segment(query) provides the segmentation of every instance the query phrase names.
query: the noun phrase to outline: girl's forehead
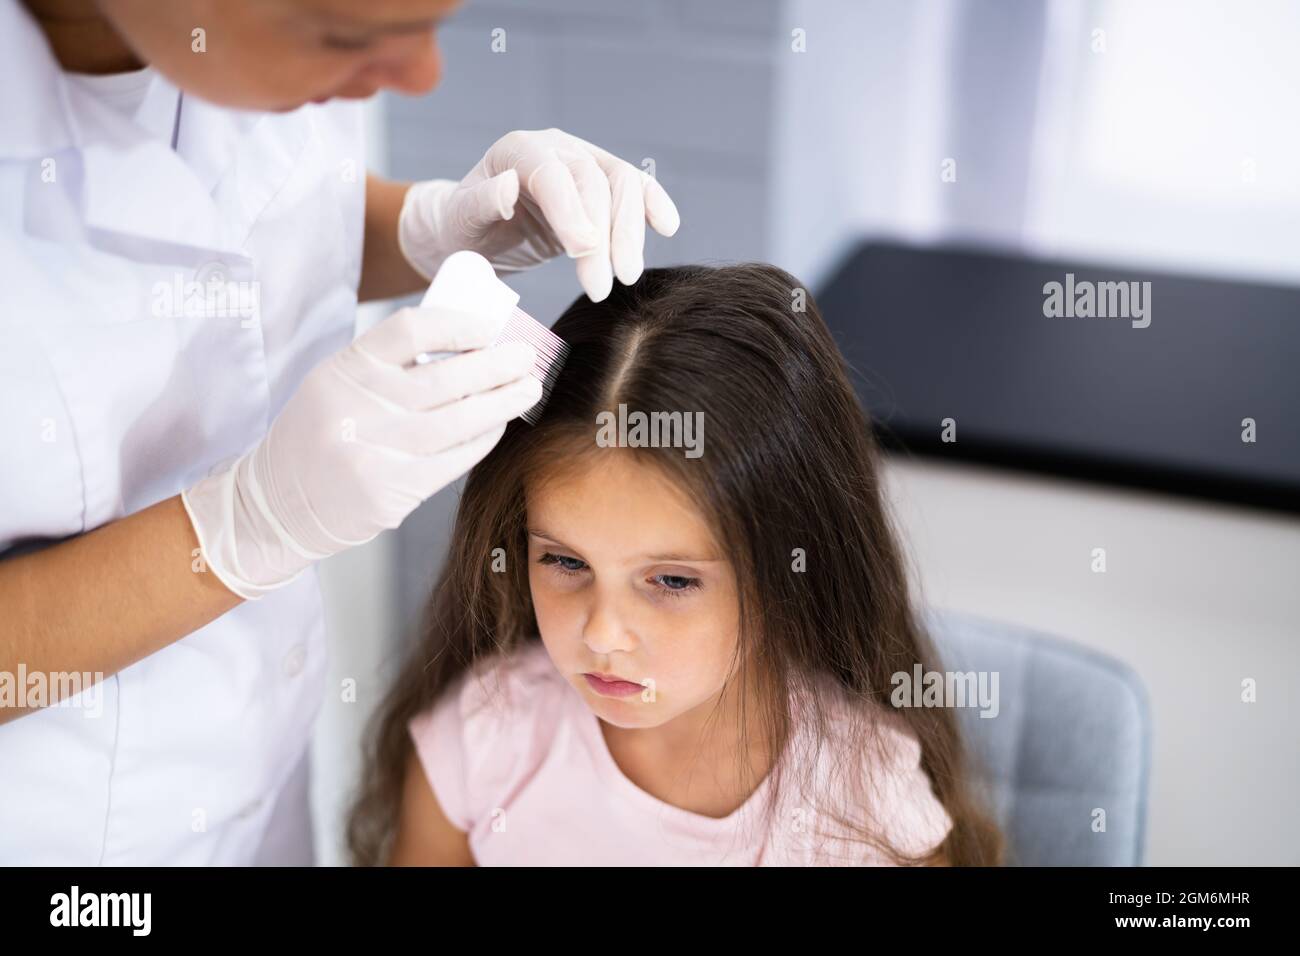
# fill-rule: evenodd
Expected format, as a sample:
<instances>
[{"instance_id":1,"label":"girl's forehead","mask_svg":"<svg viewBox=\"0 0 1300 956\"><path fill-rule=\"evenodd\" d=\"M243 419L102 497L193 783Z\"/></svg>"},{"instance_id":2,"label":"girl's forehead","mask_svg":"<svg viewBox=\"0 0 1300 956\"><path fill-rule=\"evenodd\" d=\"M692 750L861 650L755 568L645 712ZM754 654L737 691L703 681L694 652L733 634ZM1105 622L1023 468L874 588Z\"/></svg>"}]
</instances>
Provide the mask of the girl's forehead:
<instances>
[{"instance_id":1,"label":"girl's forehead","mask_svg":"<svg viewBox=\"0 0 1300 956\"><path fill-rule=\"evenodd\" d=\"M550 473L540 473L525 489L528 530L543 533L553 541L623 553L633 551L642 555L690 555L696 560L719 559L710 522L691 492L662 469L622 450L610 450L583 462L567 461Z\"/></svg>"}]
</instances>

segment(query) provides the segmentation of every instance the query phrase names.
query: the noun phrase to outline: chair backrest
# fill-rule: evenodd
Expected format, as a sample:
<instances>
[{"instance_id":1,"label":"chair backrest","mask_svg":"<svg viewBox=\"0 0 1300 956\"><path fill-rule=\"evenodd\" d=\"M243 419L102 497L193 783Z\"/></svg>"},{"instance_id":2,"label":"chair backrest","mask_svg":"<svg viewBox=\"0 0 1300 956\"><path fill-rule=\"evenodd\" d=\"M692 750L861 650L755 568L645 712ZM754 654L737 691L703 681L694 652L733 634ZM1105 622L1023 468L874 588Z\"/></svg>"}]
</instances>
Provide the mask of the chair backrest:
<instances>
[{"instance_id":1,"label":"chair backrest","mask_svg":"<svg viewBox=\"0 0 1300 956\"><path fill-rule=\"evenodd\" d=\"M971 756L980 764L977 780L1006 837L1008 865L1133 866L1143 863L1151 741L1151 718L1145 687L1135 672L1122 662L1079 645L1028 629L952 612L931 610L922 617L940 655L936 670L989 675L997 674L996 716L982 717L980 706L962 706L956 710Z\"/></svg>"}]
</instances>

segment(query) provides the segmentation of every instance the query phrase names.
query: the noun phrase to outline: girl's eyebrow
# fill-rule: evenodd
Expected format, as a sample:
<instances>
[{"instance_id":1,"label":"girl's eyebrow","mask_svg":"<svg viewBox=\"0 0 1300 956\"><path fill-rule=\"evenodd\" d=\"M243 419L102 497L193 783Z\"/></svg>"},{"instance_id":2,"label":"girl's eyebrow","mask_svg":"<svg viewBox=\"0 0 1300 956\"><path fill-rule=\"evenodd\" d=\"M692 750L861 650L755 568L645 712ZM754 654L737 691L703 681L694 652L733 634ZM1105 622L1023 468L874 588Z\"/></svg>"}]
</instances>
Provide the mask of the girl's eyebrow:
<instances>
[{"instance_id":1,"label":"girl's eyebrow","mask_svg":"<svg viewBox=\"0 0 1300 956\"><path fill-rule=\"evenodd\" d=\"M669 554L649 555L644 556L649 560L659 562L677 562L703 564L714 563L721 563L725 560L721 558L703 558L686 556L674 553ZM546 539L561 547L571 547L543 530L539 529L527 528L527 533L533 536Z\"/></svg>"},{"instance_id":2,"label":"girl's eyebrow","mask_svg":"<svg viewBox=\"0 0 1300 956\"><path fill-rule=\"evenodd\" d=\"M646 555L648 559L655 562L677 562L697 564L722 563L724 559L718 558L701 558L675 554L664 554L662 555Z\"/></svg>"}]
</instances>

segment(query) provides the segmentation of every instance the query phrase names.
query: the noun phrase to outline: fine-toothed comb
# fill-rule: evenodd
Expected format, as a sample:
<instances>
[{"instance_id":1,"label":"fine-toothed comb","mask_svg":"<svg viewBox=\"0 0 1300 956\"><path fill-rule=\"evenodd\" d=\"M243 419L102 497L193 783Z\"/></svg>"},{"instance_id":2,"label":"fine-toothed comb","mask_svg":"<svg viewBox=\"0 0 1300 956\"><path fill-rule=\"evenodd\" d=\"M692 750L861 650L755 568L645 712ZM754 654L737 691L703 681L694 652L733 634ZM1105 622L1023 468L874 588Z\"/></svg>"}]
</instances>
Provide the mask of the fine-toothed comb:
<instances>
[{"instance_id":1,"label":"fine-toothed comb","mask_svg":"<svg viewBox=\"0 0 1300 956\"><path fill-rule=\"evenodd\" d=\"M538 421L569 351L569 345L549 329L518 307L519 295L497 278L491 264L479 254L467 250L454 253L446 259L435 276L421 303L423 307L440 306L468 311L478 311L511 308L511 316L493 345L522 340L532 345L537 354L530 374L542 384L542 395L537 403L519 416L533 426ZM415 361L418 365L459 353L443 351L417 354Z\"/></svg>"}]
</instances>

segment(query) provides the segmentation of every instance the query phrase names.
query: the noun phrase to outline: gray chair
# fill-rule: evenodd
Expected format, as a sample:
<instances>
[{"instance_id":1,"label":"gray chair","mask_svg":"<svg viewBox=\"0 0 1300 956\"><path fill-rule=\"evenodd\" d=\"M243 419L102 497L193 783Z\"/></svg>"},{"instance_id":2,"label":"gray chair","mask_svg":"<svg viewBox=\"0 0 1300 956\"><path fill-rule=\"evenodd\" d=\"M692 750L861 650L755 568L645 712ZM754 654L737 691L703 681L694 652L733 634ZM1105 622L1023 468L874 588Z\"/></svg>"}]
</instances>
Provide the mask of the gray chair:
<instances>
[{"instance_id":1,"label":"gray chair","mask_svg":"<svg viewBox=\"0 0 1300 956\"><path fill-rule=\"evenodd\" d=\"M1145 687L1133 669L1106 655L1029 629L946 611L930 610L923 618L940 656L939 668L957 672L998 672L999 711L996 717L981 717L977 706L956 708L971 754L982 766L976 777L1007 838L1007 864L1017 865L1135 866L1143 863L1151 741L1151 718ZM1094 832L1094 808L1105 809L1105 832Z\"/></svg>"}]
</instances>

